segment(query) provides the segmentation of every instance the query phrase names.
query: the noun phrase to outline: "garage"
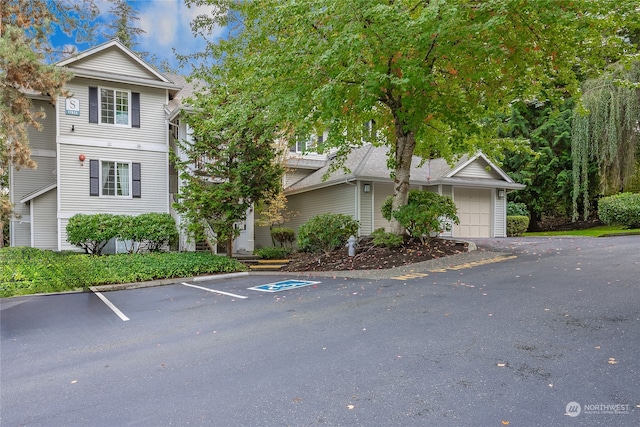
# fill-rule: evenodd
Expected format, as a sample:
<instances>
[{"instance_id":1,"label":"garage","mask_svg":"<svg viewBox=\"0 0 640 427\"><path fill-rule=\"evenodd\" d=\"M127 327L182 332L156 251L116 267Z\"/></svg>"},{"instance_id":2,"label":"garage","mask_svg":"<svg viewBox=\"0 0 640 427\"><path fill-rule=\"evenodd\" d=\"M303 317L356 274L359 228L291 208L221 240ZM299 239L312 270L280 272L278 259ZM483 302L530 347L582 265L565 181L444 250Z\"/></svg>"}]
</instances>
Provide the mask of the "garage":
<instances>
[{"instance_id":1,"label":"garage","mask_svg":"<svg viewBox=\"0 0 640 427\"><path fill-rule=\"evenodd\" d=\"M453 233L454 237L491 237L491 209L492 201L490 189L465 188L460 188L456 187L454 190L454 201L458 211L458 216L460 221L460 225L454 225Z\"/></svg>"}]
</instances>

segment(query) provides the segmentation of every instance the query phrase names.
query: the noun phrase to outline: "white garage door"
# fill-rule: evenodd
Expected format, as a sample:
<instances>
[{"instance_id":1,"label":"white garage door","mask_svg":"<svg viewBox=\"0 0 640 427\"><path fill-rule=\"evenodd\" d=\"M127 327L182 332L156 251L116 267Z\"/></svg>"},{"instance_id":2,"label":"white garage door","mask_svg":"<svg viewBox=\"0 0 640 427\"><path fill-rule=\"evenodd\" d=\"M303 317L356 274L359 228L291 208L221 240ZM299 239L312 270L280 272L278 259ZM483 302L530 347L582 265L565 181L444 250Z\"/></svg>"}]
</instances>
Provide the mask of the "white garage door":
<instances>
[{"instance_id":1,"label":"white garage door","mask_svg":"<svg viewBox=\"0 0 640 427\"><path fill-rule=\"evenodd\" d=\"M476 189L454 188L454 201L457 207L460 221L460 225L454 225L454 237L491 237L491 190Z\"/></svg>"}]
</instances>

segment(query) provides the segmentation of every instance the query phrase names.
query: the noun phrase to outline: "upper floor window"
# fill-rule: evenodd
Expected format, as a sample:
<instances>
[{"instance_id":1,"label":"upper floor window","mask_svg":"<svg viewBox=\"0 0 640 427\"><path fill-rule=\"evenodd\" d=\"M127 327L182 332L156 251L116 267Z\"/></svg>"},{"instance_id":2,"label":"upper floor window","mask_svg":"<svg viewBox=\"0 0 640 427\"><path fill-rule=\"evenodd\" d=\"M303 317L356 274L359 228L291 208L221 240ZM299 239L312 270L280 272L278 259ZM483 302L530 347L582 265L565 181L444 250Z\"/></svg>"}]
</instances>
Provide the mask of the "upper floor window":
<instances>
[{"instance_id":1,"label":"upper floor window","mask_svg":"<svg viewBox=\"0 0 640 427\"><path fill-rule=\"evenodd\" d=\"M140 128L140 93L123 90L105 88L89 87L89 122L93 123L110 124L136 128Z\"/></svg>"},{"instance_id":2,"label":"upper floor window","mask_svg":"<svg viewBox=\"0 0 640 427\"><path fill-rule=\"evenodd\" d=\"M290 147L290 151L293 153L304 153L315 152L317 146L323 142L323 135L314 136L304 140L302 139L298 139L295 144Z\"/></svg>"},{"instance_id":3,"label":"upper floor window","mask_svg":"<svg viewBox=\"0 0 640 427\"><path fill-rule=\"evenodd\" d=\"M128 126L130 122L129 117L130 111L129 92L111 89L100 88L100 111L101 123L106 124L115 124Z\"/></svg>"}]
</instances>

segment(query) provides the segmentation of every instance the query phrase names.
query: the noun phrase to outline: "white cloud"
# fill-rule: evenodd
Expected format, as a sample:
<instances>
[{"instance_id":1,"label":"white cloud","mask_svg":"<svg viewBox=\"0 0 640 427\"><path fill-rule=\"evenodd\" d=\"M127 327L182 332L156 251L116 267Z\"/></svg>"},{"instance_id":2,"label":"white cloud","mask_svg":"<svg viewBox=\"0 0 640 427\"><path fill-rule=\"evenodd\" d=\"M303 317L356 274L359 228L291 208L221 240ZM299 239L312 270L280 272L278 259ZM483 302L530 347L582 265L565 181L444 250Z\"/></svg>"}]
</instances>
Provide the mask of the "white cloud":
<instances>
[{"instance_id":1,"label":"white cloud","mask_svg":"<svg viewBox=\"0 0 640 427\"><path fill-rule=\"evenodd\" d=\"M132 3L140 10L138 25L146 32L138 38L140 50L149 52L162 59L167 59L170 63L174 63L173 48L180 54L188 54L197 52L204 47L204 41L194 36L191 30L190 24L195 17L202 14L208 14L215 9L212 5L193 8L189 8L185 5L183 0L158 0L146 2L138 2ZM225 28L218 28L211 36L212 40L222 36Z\"/></svg>"}]
</instances>

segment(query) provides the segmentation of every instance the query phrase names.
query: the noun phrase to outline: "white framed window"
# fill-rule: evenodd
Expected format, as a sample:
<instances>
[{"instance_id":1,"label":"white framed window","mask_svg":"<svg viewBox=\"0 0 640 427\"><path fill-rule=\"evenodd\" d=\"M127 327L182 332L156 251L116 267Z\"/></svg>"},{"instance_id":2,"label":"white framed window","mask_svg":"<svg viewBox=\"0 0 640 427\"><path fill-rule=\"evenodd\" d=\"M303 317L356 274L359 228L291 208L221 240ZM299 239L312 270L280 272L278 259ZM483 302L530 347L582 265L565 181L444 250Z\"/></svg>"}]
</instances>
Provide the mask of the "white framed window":
<instances>
[{"instance_id":1,"label":"white framed window","mask_svg":"<svg viewBox=\"0 0 640 427\"><path fill-rule=\"evenodd\" d=\"M99 93L100 98L99 102L100 110L100 124L110 124L124 126L130 126L131 122L131 93L127 91L105 88L100 88Z\"/></svg>"},{"instance_id":2,"label":"white framed window","mask_svg":"<svg viewBox=\"0 0 640 427\"><path fill-rule=\"evenodd\" d=\"M131 197L132 178L131 175L131 163L127 162L110 161L100 160L100 196L126 197L127 198Z\"/></svg>"},{"instance_id":3,"label":"white framed window","mask_svg":"<svg viewBox=\"0 0 640 427\"><path fill-rule=\"evenodd\" d=\"M324 139L323 135L314 135L304 140L298 139L295 144L290 147L290 151L293 153L306 153L315 152L318 145L322 143Z\"/></svg>"}]
</instances>

